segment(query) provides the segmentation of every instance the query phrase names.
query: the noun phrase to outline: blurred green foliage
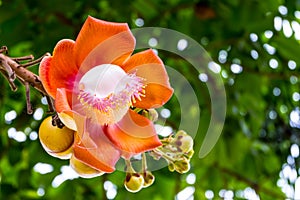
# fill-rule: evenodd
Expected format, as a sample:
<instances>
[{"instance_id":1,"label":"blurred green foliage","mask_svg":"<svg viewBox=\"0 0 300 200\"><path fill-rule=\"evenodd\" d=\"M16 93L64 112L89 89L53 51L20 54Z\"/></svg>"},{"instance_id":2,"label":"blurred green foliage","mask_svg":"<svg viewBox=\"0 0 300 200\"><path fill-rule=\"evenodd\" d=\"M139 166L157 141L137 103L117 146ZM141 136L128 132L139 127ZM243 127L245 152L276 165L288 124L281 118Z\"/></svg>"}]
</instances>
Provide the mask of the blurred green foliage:
<instances>
[{"instance_id":1,"label":"blurred green foliage","mask_svg":"<svg viewBox=\"0 0 300 200\"><path fill-rule=\"evenodd\" d=\"M280 171L290 153L290 145L299 143L299 129L290 125L290 113L298 107L300 102L292 97L299 92L298 76L300 60L299 53L300 49L299 37L295 39L296 33L294 29L289 37L282 29L274 30L274 18L278 17L291 23L299 23L300 19L295 17L295 12L300 9L300 1L268 0L263 1L253 0L155 0L151 1L139 0L130 1L88 0L53 0L49 1L27 0L1 0L0 5L0 45L9 46L9 54L14 57L32 54L38 57L47 52L51 52L57 41L63 38L75 38L88 14L106 21L127 22L131 28L137 28L135 21L139 18L144 19L144 26L161 27L172 29L188 35L200 43L216 63L221 66L227 97L227 110L225 126L221 138L211 153L201 160L197 156L203 136L209 123L210 115L210 99L205 84L199 81L198 76L189 69L189 64L181 59L166 52L159 52L162 59L167 65L179 70L190 82L197 94L201 110L200 127L195 140L195 155L192 160L190 173L196 174L196 182L191 185L185 181L188 174L182 175L170 172L165 168L154 172L156 179L154 185L136 194L129 193L123 188L124 173L119 172L92 179L76 179L66 181L56 189L51 186L53 179L60 174L61 165L68 165L68 162L52 158L42 148L38 140L28 139L24 142L18 142L8 137L8 130L14 127L18 131L23 131L27 136L33 131L37 131L40 122L26 114L25 93L24 87L20 84L17 92L13 93L4 78L0 78L0 199L106 199L106 193L103 187L104 182L108 180L117 185L117 194L115 199L173 199L176 194L188 186L195 186L194 199L205 199L206 190L212 190L216 199L219 199L219 191L223 189L233 191L235 195L234 199L244 199L237 196L238 192L250 187L263 199L284 199L285 195L277 185ZM188 116L192 113L180 113L172 100L166 107L170 109L172 114L168 121L176 127L180 114ZM36 172L32 168L39 162L51 164L54 168L53 172L43 175ZM32 89L31 95L34 108L42 107L46 111L47 107L41 103L41 95ZM4 119L5 114L14 109L18 117L8 124ZM238 74L231 72L232 63L243 66L243 71ZM295 159L294 163L289 163L294 170L299 168L299 159ZM279 65L274 69L270 67L270 59L275 59ZM288 12L283 14L278 8L283 4ZM296 65L295 69L288 67L293 60ZM275 47L273 54L266 44ZM272 31L272 37L269 37L266 31ZM32 67L32 71L37 73L37 67ZM290 186L294 187L294 181L289 181ZM225 58L220 55L226 53Z\"/></svg>"}]
</instances>

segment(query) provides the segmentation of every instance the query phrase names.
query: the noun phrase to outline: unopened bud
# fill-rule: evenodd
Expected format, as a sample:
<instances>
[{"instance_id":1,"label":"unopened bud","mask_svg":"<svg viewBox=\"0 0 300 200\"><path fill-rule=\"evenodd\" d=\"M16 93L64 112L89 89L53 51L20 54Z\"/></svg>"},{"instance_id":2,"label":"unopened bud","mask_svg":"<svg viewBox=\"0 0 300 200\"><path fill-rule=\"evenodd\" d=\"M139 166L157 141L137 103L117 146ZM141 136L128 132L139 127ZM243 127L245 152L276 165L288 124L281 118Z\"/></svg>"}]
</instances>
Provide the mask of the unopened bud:
<instances>
[{"instance_id":1,"label":"unopened bud","mask_svg":"<svg viewBox=\"0 0 300 200\"><path fill-rule=\"evenodd\" d=\"M142 111L142 115L144 116L153 122L157 121L158 117L158 114L156 110L154 109L147 109L149 110L144 110Z\"/></svg>"},{"instance_id":2,"label":"unopened bud","mask_svg":"<svg viewBox=\"0 0 300 200\"><path fill-rule=\"evenodd\" d=\"M178 131L174 138L173 145L176 146L179 151L185 153L190 152L193 148L193 138L185 132L181 130L179 131Z\"/></svg>"},{"instance_id":3,"label":"unopened bud","mask_svg":"<svg viewBox=\"0 0 300 200\"><path fill-rule=\"evenodd\" d=\"M174 162L175 170L180 173L185 173L189 171L190 167L189 159L188 161L186 158L182 158L184 159L177 160Z\"/></svg>"},{"instance_id":4,"label":"unopened bud","mask_svg":"<svg viewBox=\"0 0 300 200\"><path fill-rule=\"evenodd\" d=\"M168 167L169 171L174 172L175 170L175 166L171 161L168 165Z\"/></svg>"},{"instance_id":5,"label":"unopened bud","mask_svg":"<svg viewBox=\"0 0 300 200\"><path fill-rule=\"evenodd\" d=\"M158 114L156 110L154 109L150 109L148 110L149 112L149 119L154 122L157 121L158 118Z\"/></svg>"},{"instance_id":6,"label":"unopened bud","mask_svg":"<svg viewBox=\"0 0 300 200\"><path fill-rule=\"evenodd\" d=\"M194 150L193 149L191 150L184 155L189 159L191 159L194 153Z\"/></svg>"},{"instance_id":7,"label":"unopened bud","mask_svg":"<svg viewBox=\"0 0 300 200\"><path fill-rule=\"evenodd\" d=\"M130 192L134 192L133 193L140 191L143 187L144 183L144 179L143 176L138 173L127 173L126 176L124 184L125 188Z\"/></svg>"},{"instance_id":8,"label":"unopened bud","mask_svg":"<svg viewBox=\"0 0 300 200\"><path fill-rule=\"evenodd\" d=\"M145 171L143 174L144 182L143 187L145 188L153 184L154 180L155 180L155 176L149 171Z\"/></svg>"}]
</instances>

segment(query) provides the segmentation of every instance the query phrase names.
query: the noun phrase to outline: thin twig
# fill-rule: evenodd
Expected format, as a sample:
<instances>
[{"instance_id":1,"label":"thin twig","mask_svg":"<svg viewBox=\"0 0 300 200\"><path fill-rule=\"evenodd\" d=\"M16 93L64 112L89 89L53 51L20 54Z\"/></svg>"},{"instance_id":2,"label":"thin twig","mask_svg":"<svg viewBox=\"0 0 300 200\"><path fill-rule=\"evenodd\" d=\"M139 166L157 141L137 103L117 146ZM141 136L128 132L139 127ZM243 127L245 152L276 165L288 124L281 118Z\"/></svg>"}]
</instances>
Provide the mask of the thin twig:
<instances>
[{"instance_id":1,"label":"thin twig","mask_svg":"<svg viewBox=\"0 0 300 200\"><path fill-rule=\"evenodd\" d=\"M56 114L52 116L52 125L55 126L56 126L61 129L62 128L65 126L61 121L57 114Z\"/></svg>"},{"instance_id":2,"label":"thin twig","mask_svg":"<svg viewBox=\"0 0 300 200\"><path fill-rule=\"evenodd\" d=\"M32 106L30 100L30 86L28 82L25 82L24 86L25 84L26 94L26 98L27 112L28 114L32 114L33 112Z\"/></svg>"},{"instance_id":3,"label":"thin twig","mask_svg":"<svg viewBox=\"0 0 300 200\"><path fill-rule=\"evenodd\" d=\"M28 70L25 68L27 67L35 65L41 62L42 59L46 56L51 56L49 55L51 54L47 53L38 59L31 62L30 62L23 64L18 63L18 61L24 61L33 59L33 55L14 58L12 58L8 56L3 54L3 53L7 53L7 47L1 47L0 50L0 73L2 73L7 80L8 80L9 84L14 92L17 88L14 83L14 81L16 78L21 81L22 84L25 85L26 91L26 96L27 110L28 114L32 114L32 107L30 103L30 86L31 86L40 92L44 96L46 96L49 108L49 112L53 113L55 110L53 104L53 102L51 98L44 88L40 79L39 76Z\"/></svg>"},{"instance_id":4,"label":"thin twig","mask_svg":"<svg viewBox=\"0 0 300 200\"><path fill-rule=\"evenodd\" d=\"M48 95L43 86L41 81L39 77L35 74L23 67L15 61L6 55L0 54L0 68L1 66L5 68L5 67L9 66L10 69L7 69L10 71L11 68L11 73L16 75L16 76L21 78L25 82L27 82L33 87L39 91L44 95Z\"/></svg>"},{"instance_id":5,"label":"thin twig","mask_svg":"<svg viewBox=\"0 0 300 200\"><path fill-rule=\"evenodd\" d=\"M33 60L34 58L34 56L32 55L28 55L30 56L25 56L13 58L12 59L17 62L24 61Z\"/></svg>"},{"instance_id":6,"label":"thin twig","mask_svg":"<svg viewBox=\"0 0 300 200\"><path fill-rule=\"evenodd\" d=\"M55 112L55 108L54 107L52 98L48 95L44 96L46 97L48 105L48 112L51 113Z\"/></svg>"},{"instance_id":7,"label":"thin twig","mask_svg":"<svg viewBox=\"0 0 300 200\"><path fill-rule=\"evenodd\" d=\"M42 59L46 56L51 56L49 55L51 54L47 53L41 57L37 59L32 61L33 62L29 62L25 64L22 64L22 67L25 68L33 66L40 63Z\"/></svg>"}]
</instances>

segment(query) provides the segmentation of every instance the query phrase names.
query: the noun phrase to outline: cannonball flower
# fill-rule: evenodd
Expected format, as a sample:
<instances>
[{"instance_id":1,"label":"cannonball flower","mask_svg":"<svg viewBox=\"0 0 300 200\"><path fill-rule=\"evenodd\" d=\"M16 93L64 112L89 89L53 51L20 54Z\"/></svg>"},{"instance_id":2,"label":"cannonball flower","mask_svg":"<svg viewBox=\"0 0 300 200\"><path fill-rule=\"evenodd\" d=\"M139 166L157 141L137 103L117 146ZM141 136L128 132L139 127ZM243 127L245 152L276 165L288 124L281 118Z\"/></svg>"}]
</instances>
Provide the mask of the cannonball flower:
<instances>
[{"instance_id":1,"label":"cannonball flower","mask_svg":"<svg viewBox=\"0 0 300 200\"><path fill-rule=\"evenodd\" d=\"M161 107L169 100L173 93L165 67L160 58L150 49L133 54L135 46L135 39L126 23L115 23L103 21L89 16L85 22L75 41L68 39L63 39L56 44L52 56L45 57L40 64L39 74L46 92L55 100L55 107L61 121L69 128L77 132L73 146L73 156L85 164L102 172L110 173L114 171L116 162L122 157L127 159L136 154L151 150L161 145L152 121L136 112L133 108L149 109Z\"/></svg>"}]
</instances>

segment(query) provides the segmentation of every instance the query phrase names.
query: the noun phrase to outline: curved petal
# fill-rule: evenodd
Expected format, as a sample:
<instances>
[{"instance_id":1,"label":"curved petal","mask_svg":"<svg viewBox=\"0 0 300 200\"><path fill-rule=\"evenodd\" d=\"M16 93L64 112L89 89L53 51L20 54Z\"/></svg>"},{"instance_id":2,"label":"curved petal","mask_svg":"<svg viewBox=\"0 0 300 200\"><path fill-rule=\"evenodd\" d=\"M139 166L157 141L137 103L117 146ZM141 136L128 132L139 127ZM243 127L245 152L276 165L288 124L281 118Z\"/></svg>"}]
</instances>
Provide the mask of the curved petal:
<instances>
[{"instance_id":1,"label":"curved petal","mask_svg":"<svg viewBox=\"0 0 300 200\"><path fill-rule=\"evenodd\" d=\"M75 63L75 58L73 53L74 41L65 39L58 42L54 49L53 56L48 56L44 58L40 64L39 69L39 74L44 87L48 94L54 98L55 98L57 88L67 88L71 90L73 86L74 81L78 71L78 69Z\"/></svg>"},{"instance_id":2,"label":"curved petal","mask_svg":"<svg viewBox=\"0 0 300 200\"><path fill-rule=\"evenodd\" d=\"M70 100L71 100L72 93L67 91L63 88L58 88L60 89L57 89L55 104L56 111L58 112L58 115L63 124L69 128L70 129L77 131L77 126L75 122L74 117L75 112L71 109L71 104ZM77 115L75 116L78 118L81 116Z\"/></svg>"},{"instance_id":3,"label":"curved petal","mask_svg":"<svg viewBox=\"0 0 300 200\"><path fill-rule=\"evenodd\" d=\"M156 108L161 106L167 102L171 97L173 93L173 90L170 85L168 76L163 63L157 55L150 48L149 50L143 51L133 55L121 67L128 73L136 73L136 75L145 78L145 82L146 86L145 91L146 96L141 98L141 101L137 101L134 106L147 109L152 108Z\"/></svg>"},{"instance_id":4,"label":"curved petal","mask_svg":"<svg viewBox=\"0 0 300 200\"><path fill-rule=\"evenodd\" d=\"M104 133L115 146L121 150L130 153L139 153L147 151L157 147L161 145L161 143L157 135L152 122L146 118L138 114L131 110L124 116L124 117L121 121L116 124L104 126L103 129Z\"/></svg>"},{"instance_id":5,"label":"curved petal","mask_svg":"<svg viewBox=\"0 0 300 200\"><path fill-rule=\"evenodd\" d=\"M81 66L81 70L83 73L87 71L92 67L102 64L113 64L120 65L130 56L134 49L135 44L135 40L127 24L125 23L116 23L108 22L94 18L89 16L85 22L76 40L75 49L77 62L78 66Z\"/></svg>"},{"instance_id":6,"label":"curved petal","mask_svg":"<svg viewBox=\"0 0 300 200\"><path fill-rule=\"evenodd\" d=\"M56 94L55 103L55 107L57 112L68 111L72 110L71 107L72 93L64 88L58 88Z\"/></svg>"},{"instance_id":7,"label":"curved petal","mask_svg":"<svg viewBox=\"0 0 300 200\"><path fill-rule=\"evenodd\" d=\"M169 87L164 86L159 84L155 84L151 83L152 84L148 84L145 89L145 97L141 97L141 101L138 100L132 105L136 107L145 109L158 108L165 104L171 97L173 93L173 89Z\"/></svg>"},{"instance_id":8,"label":"curved petal","mask_svg":"<svg viewBox=\"0 0 300 200\"><path fill-rule=\"evenodd\" d=\"M80 130L79 131L75 140L73 151L75 157L91 167L101 171L109 173L114 171L116 162L120 159L120 153L111 143L103 133L101 126L93 123L88 120L85 121L84 129ZM77 124L80 122L76 122Z\"/></svg>"}]
</instances>

